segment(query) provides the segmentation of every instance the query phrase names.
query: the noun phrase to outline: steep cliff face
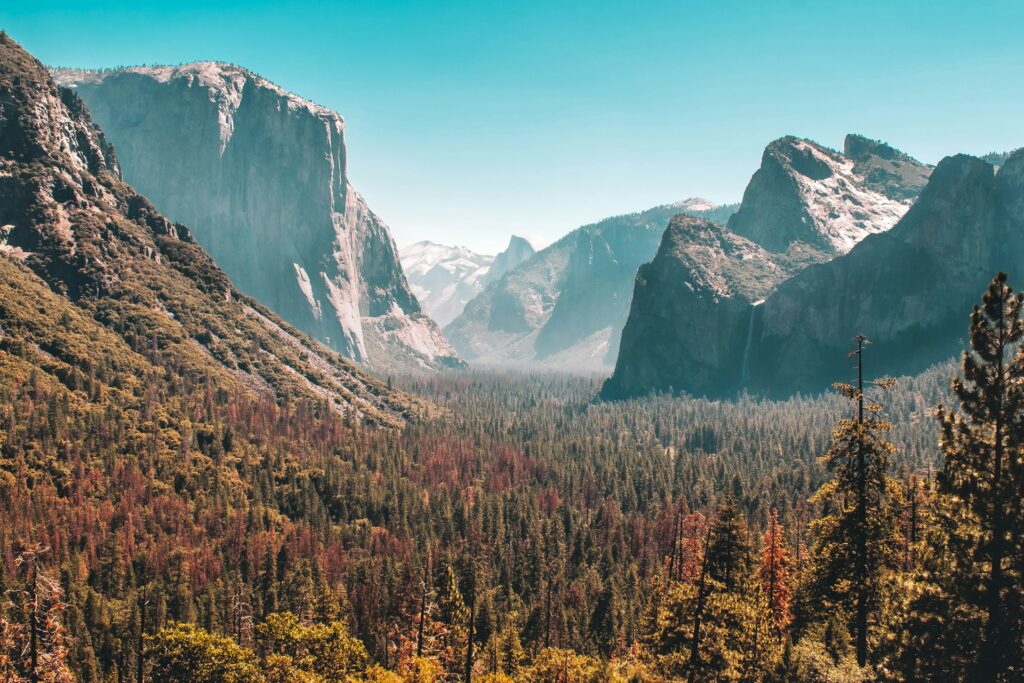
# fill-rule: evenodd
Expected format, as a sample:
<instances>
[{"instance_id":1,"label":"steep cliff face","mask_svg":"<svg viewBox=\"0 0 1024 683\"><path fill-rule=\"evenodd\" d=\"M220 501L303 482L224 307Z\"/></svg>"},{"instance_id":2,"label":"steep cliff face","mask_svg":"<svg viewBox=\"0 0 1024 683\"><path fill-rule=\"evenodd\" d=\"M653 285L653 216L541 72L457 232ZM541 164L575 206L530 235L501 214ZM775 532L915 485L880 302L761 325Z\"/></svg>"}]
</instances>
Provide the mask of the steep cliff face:
<instances>
[{"instance_id":1,"label":"steep cliff face","mask_svg":"<svg viewBox=\"0 0 1024 683\"><path fill-rule=\"evenodd\" d=\"M846 139L846 154L841 154L804 139L788 136L772 142L766 147L761 164L746 188L740 208L727 224L730 230L759 244L768 250L781 253L798 242L823 252L823 261L834 255L847 252L867 235L883 232L892 227L908 209L931 169L883 143L852 135Z\"/></svg>"},{"instance_id":2,"label":"steep cliff face","mask_svg":"<svg viewBox=\"0 0 1024 683\"><path fill-rule=\"evenodd\" d=\"M459 316L467 303L489 283L500 278L507 271L532 256L536 251L533 244L524 237L512 236L507 248L496 256L475 253L467 248L447 246L428 241L422 241L401 249L400 254L402 265L414 293L428 314L440 325L446 325Z\"/></svg>"},{"instance_id":3,"label":"steep cliff face","mask_svg":"<svg viewBox=\"0 0 1024 683\"><path fill-rule=\"evenodd\" d=\"M641 266L637 274L629 316L622 334L621 347L614 373L602 389L602 397L612 399L645 394L654 391L718 395L734 392L747 383L752 334L762 300L804 263L792 256L775 254L717 224L682 215L672 218L653 261Z\"/></svg>"},{"instance_id":4,"label":"steep cliff face","mask_svg":"<svg viewBox=\"0 0 1024 683\"><path fill-rule=\"evenodd\" d=\"M670 217L682 212L728 217L734 207L717 207L704 200L690 201L658 207L640 213L611 218L576 230L539 252L491 284L467 304L462 314L444 330L460 354L472 363L482 365L588 371L608 369L618 354L618 344L628 313L636 268L653 257Z\"/></svg>"},{"instance_id":5,"label":"steep cliff face","mask_svg":"<svg viewBox=\"0 0 1024 683\"><path fill-rule=\"evenodd\" d=\"M956 353L966 335L968 312L997 270L1018 273L1024 260L1024 153L1018 152L1009 158L996 176L989 163L963 154L945 159L937 166L925 190L904 218L889 232L866 239L846 256L807 269L786 282L765 303L755 335L750 384L753 390L778 396L798 390L817 391L850 374L846 355L853 337L862 332L872 341L869 370L872 375L913 373Z\"/></svg>"},{"instance_id":6,"label":"steep cliff face","mask_svg":"<svg viewBox=\"0 0 1024 683\"><path fill-rule=\"evenodd\" d=\"M115 157L78 96L57 86L44 67L4 34L0 33L0 286L0 374L32 370L77 392L81 378L96 377L92 386L137 397L145 396L144 379L208 384L212 396L220 391L274 400L304 399L351 416L397 425L423 406L358 371L351 363L296 330L258 303L239 292L193 239L187 227L169 221L122 179Z\"/></svg>"},{"instance_id":7,"label":"steep cliff face","mask_svg":"<svg viewBox=\"0 0 1024 683\"><path fill-rule=\"evenodd\" d=\"M81 96L118 151L125 177L167 215L190 225L197 239L243 291L257 298L294 325L354 360L382 368L398 363L431 368L458 362L433 321L423 314L404 277L390 231L347 181L344 125L340 115L294 95L240 67L204 61L179 67L138 67L101 72L57 71L54 76Z\"/></svg>"}]
</instances>

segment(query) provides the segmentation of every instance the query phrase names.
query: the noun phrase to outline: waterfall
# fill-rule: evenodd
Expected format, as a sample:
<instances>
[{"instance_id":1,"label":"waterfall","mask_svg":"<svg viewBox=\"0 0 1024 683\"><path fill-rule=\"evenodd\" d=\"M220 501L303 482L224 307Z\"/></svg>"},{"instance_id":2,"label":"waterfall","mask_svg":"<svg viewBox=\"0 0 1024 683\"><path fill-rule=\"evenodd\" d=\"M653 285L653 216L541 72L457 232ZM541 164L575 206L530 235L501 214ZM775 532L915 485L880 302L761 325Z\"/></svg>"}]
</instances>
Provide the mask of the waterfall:
<instances>
[{"instance_id":1,"label":"waterfall","mask_svg":"<svg viewBox=\"0 0 1024 683\"><path fill-rule=\"evenodd\" d=\"M741 372L739 386L740 389L745 386L749 380L749 363L752 345L756 311L758 306L763 303L763 299L752 304L748 323L748 327L744 351L741 366Z\"/></svg>"}]
</instances>

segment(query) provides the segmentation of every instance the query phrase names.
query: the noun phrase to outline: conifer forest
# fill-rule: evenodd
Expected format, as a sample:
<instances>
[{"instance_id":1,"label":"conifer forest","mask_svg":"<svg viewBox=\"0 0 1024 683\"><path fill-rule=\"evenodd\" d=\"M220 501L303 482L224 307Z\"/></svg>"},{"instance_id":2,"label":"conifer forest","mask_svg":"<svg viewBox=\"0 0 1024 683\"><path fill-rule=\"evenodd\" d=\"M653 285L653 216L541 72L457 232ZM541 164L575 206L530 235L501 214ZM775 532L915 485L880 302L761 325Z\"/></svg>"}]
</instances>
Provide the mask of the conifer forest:
<instances>
[{"instance_id":1,"label":"conifer forest","mask_svg":"<svg viewBox=\"0 0 1024 683\"><path fill-rule=\"evenodd\" d=\"M321 405L241 401L183 373L149 377L130 395L113 390L123 380L104 362L59 384L37 372L13 373L3 389L0 576L5 593L0 668L5 681L704 681L1018 680L1021 675L1024 501L1024 300L999 275L969 317L970 345L959 367L944 363L915 378L856 384L857 363L872 363L870 343L850 357L850 381L825 397L723 402L662 396L628 402L596 403L597 379L466 372L447 376L393 378L394 384L442 408L398 432L331 420ZM7 369L16 371L19 349L6 347Z\"/></svg>"},{"instance_id":2,"label":"conifer forest","mask_svg":"<svg viewBox=\"0 0 1024 683\"><path fill-rule=\"evenodd\" d=\"M0 1L0 683L1024 683L1024 201L1023 92L1024 2L620 2L613 0L229 2Z\"/></svg>"}]
</instances>

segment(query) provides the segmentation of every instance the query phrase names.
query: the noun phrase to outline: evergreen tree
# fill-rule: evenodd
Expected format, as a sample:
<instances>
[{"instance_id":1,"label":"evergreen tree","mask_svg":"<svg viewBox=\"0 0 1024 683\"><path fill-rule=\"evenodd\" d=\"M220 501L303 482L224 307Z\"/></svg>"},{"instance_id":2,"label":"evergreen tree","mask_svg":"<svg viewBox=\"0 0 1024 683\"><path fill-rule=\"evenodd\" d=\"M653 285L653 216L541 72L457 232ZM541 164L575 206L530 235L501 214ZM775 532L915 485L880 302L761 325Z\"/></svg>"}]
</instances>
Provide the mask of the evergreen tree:
<instances>
[{"instance_id":1,"label":"evergreen tree","mask_svg":"<svg viewBox=\"0 0 1024 683\"><path fill-rule=\"evenodd\" d=\"M766 607L773 632L780 638L792 619L790 608L792 589L790 583L791 556L785 541L783 527L779 524L777 512L773 510L770 517L769 526L763 537L761 563L759 572L762 592L766 598Z\"/></svg>"},{"instance_id":2,"label":"evergreen tree","mask_svg":"<svg viewBox=\"0 0 1024 683\"><path fill-rule=\"evenodd\" d=\"M900 488L888 475L890 455L894 452L894 446L884 438L892 425L880 416L882 406L872 401L865 401L863 375L863 352L866 339L859 335L856 340L857 385L838 383L834 386L856 405L855 417L841 420L833 435L832 447L822 459L832 469L833 477L821 487L812 500L823 505L824 514L811 525L816 534L814 552L816 559L814 588L817 605L826 610L839 609L849 616L849 629L855 638L857 663L863 667L869 659L869 630L879 621L893 573L899 567L899 548L898 527L900 504ZM884 380L873 384L886 388L891 387L891 381Z\"/></svg>"},{"instance_id":3,"label":"evergreen tree","mask_svg":"<svg viewBox=\"0 0 1024 683\"><path fill-rule=\"evenodd\" d=\"M999 273L985 292L982 305L973 307L970 325L970 350L963 353L962 376L953 379L953 391L959 403L959 411L938 408L944 464L939 477L933 532L930 536L925 580L913 605L903 666L911 675L929 675L938 666L945 667L951 680L1016 680L1024 675L1021 659L1024 588L1022 532L1024 525L1021 502L1024 497L1024 355L1018 347L1024 336L1024 295L1013 292L1004 273Z\"/></svg>"}]
</instances>

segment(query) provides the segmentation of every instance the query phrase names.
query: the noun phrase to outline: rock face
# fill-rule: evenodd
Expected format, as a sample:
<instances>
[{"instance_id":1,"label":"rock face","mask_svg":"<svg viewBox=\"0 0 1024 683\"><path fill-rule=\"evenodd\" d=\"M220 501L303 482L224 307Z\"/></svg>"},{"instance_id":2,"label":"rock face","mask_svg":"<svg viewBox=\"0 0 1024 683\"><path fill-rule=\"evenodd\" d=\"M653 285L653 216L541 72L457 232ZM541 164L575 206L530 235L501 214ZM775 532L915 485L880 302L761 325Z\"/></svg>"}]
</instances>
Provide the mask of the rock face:
<instances>
[{"instance_id":1,"label":"rock face","mask_svg":"<svg viewBox=\"0 0 1024 683\"><path fill-rule=\"evenodd\" d=\"M186 226L168 220L124 181L113 152L75 92L59 88L42 65L0 31L0 288L0 368L25 367L67 383L101 370L133 382L137 378L175 376L208 383L212 395L220 391L274 400L303 399L330 407L340 413L397 425L418 408L418 402L390 389L356 369L350 362L299 332L252 299L240 293L195 242ZM111 389L130 392L131 386Z\"/></svg>"},{"instance_id":2,"label":"rock face","mask_svg":"<svg viewBox=\"0 0 1024 683\"><path fill-rule=\"evenodd\" d=\"M848 251L866 236L890 229L907 210L930 172L928 167L882 143L851 134L846 140L844 155L804 139L788 136L770 143L765 150L761 164L746 188L740 208L728 221L730 231L747 238L774 252L784 252L794 243L801 243L823 252L822 260Z\"/></svg>"},{"instance_id":3,"label":"rock face","mask_svg":"<svg viewBox=\"0 0 1024 683\"><path fill-rule=\"evenodd\" d=\"M661 390L713 396L731 396L741 389L784 395L807 378L774 376L768 348L761 340L765 330L785 319L789 325L786 333L799 339L806 321L805 301L794 302L775 320L779 294L806 273L819 272L843 261L880 233L885 234L904 215L925 184L932 170L884 143L849 134L842 154L799 138L785 137L767 145L761 166L751 179L739 209L729 220L729 228L700 226L675 219L654 261L640 269L614 373L601 391L604 398L623 398ZM796 368L813 364L817 357L807 344L788 359ZM825 303L836 293L828 283L817 282L809 288Z\"/></svg>"},{"instance_id":4,"label":"rock face","mask_svg":"<svg viewBox=\"0 0 1024 683\"><path fill-rule=\"evenodd\" d=\"M945 158L936 168L925 190L905 217L890 232L868 238L843 257L809 268L782 285L764 304L754 336L750 381L752 390L780 396L795 391L817 391L849 376L847 354L853 337L860 332L872 340L868 366L871 375L915 373L958 352L967 334L967 314L997 270L1015 275L1024 261L1024 151L1009 156L997 174L986 161L965 155Z\"/></svg>"},{"instance_id":5,"label":"rock face","mask_svg":"<svg viewBox=\"0 0 1024 683\"><path fill-rule=\"evenodd\" d=\"M677 204L662 206L644 212L611 218L577 229L504 274L465 306L463 313L445 328L446 334L462 357L477 365L586 371L606 370L616 359L622 328L626 321L636 268L655 254L667 221L683 211L726 219L735 207L716 207L705 200L689 200Z\"/></svg>"},{"instance_id":6,"label":"rock face","mask_svg":"<svg viewBox=\"0 0 1024 683\"><path fill-rule=\"evenodd\" d=\"M532 256L536 251L533 244L525 238L513 235L507 248L496 256L478 254L465 247L452 247L428 241L422 241L400 249L400 256L403 268L414 293L429 315L442 326L448 324L460 315L466 303L479 293L487 284L499 278L510 269Z\"/></svg>"},{"instance_id":7,"label":"rock face","mask_svg":"<svg viewBox=\"0 0 1024 683\"><path fill-rule=\"evenodd\" d=\"M644 387L643 392L686 390L693 393L714 393L743 386L747 381L751 333L757 309L765 297L798 266L785 256L773 254L751 241L728 231L724 226L680 214L671 220L654 259L638 270L629 317L622 334L621 351L613 376L605 383L601 394L608 399L634 395L634 387Z\"/></svg>"},{"instance_id":8,"label":"rock face","mask_svg":"<svg viewBox=\"0 0 1024 683\"><path fill-rule=\"evenodd\" d=\"M779 262L793 254L774 255L780 270L764 274L763 257L743 260L735 266L769 286L764 302L752 308L748 303L757 294L698 281L693 272L717 272L734 261L723 255L703 261L714 265L695 268L691 250L705 242L677 229L652 263L642 269L615 374L602 392L605 397L616 398L669 389L710 396L730 395L743 388L758 394L778 397L826 390L832 382L850 379L849 350L854 336L863 332L871 341L868 375L915 373L956 353L963 346L969 309L997 271L1017 272L1024 259L1024 151L1012 154L996 174L992 164L963 154L942 160L912 207L890 231L867 236L847 253L824 263Z\"/></svg>"},{"instance_id":9,"label":"rock face","mask_svg":"<svg viewBox=\"0 0 1024 683\"><path fill-rule=\"evenodd\" d=\"M396 364L431 368L459 362L433 321L423 314L404 277L390 231L347 181L344 124L340 115L294 95L240 67L206 61L179 67L138 67L99 72L55 71L58 81L76 90L118 151L125 177L167 215L190 225L199 242L238 285L300 329L354 360L382 369Z\"/></svg>"}]
</instances>

